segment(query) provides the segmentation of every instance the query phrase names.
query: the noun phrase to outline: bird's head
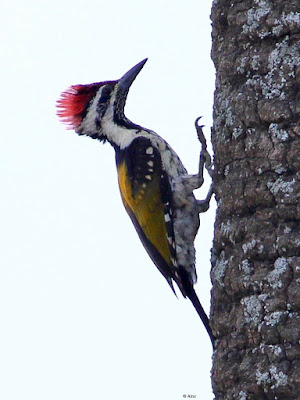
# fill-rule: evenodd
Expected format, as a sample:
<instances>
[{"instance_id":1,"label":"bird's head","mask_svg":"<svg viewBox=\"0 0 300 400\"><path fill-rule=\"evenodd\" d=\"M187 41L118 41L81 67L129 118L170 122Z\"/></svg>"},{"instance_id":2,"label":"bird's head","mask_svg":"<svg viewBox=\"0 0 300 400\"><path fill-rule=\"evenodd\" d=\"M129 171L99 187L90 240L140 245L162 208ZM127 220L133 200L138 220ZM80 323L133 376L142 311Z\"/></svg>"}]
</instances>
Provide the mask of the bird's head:
<instances>
[{"instance_id":1,"label":"bird's head","mask_svg":"<svg viewBox=\"0 0 300 400\"><path fill-rule=\"evenodd\" d=\"M113 126L124 127L128 124L132 123L124 116L124 110L127 96L131 85L143 67L147 60L145 59L129 70L121 79L114 81L108 81L82 85L76 85L72 86L61 94L61 96L57 102L57 114L63 123L67 125L69 129L73 129L78 133L102 140L110 140L109 133Z\"/></svg>"}]
</instances>

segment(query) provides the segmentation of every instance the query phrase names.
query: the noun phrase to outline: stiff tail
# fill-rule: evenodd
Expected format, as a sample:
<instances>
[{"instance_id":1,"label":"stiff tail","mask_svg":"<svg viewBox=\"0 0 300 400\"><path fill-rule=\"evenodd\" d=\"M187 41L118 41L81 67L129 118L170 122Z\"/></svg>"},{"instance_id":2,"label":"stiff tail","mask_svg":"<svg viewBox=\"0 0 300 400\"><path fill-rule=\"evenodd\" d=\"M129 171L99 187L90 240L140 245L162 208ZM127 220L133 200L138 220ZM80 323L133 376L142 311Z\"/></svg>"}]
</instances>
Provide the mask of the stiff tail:
<instances>
[{"instance_id":1,"label":"stiff tail","mask_svg":"<svg viewBox=\"0 0 300 400\"><path fill-rule=\"evenodd\" d=\"M192 303L201 319L201 320L205 327L210 338L213 348L214 350L214 342L215 338L212 332L207 315L204 310L196 294L192 283L186 271L183 267L179 266L180 276L181 279L178 285L184 297L188 297Z\"/></svg>"},{"instance_id":2,"label":"stiff tail","mask_svg":"<svg viewBox=\"0 0 300 400\"><path fill-rule=\"evenodd\" d=\"M205 327L210 338L213 348L214 350L214 342L215 338L210 327L209 320L193 288L189 288L191 289L186 294L192 303L201 319L201 320Z\"/></svg>"}]
</instances>

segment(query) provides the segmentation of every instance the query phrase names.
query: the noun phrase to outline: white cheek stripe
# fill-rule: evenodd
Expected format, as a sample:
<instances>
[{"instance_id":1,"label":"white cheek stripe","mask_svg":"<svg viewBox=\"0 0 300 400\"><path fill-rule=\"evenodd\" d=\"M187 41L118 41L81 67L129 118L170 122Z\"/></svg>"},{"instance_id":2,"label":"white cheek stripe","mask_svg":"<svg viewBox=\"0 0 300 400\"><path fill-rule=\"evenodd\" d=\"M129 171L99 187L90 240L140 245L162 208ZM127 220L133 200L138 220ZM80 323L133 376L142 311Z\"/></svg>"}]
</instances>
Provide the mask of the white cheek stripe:
<instances>
[{"instance_id":1,"label":"white cheek stripe","mask_svg":"<svg viewBox=\"0 0 300 400\"><path fill-rule=\"evenodd\" d=\"M95 117L97 114L97 105L102 93L102 87L101 87L96 94L96 95L93 100L93 101L88 110L88 112L81 125L81 127L85 134L88 135L94 134L97 130L95 124Z\"/></svg>"}]
</instances>

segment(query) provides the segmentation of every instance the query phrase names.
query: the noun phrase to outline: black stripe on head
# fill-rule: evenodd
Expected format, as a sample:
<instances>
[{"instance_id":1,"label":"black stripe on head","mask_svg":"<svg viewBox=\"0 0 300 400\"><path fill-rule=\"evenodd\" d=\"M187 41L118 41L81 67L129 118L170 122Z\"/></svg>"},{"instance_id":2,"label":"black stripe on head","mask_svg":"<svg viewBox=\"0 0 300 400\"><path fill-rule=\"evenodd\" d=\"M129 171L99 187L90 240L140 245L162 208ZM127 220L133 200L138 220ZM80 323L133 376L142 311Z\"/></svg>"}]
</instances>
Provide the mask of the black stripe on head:
<instances>
[{"instance_id":1,"label":"black stripe on head","mask_svg":"<svg viewBox=\"0 0 300 400\"><path fill-rule=\"evenodd\" d=\"M105 83L102 87L101 91L101 95L98 101L97 106L97 110L96 125L99 130L101 129L101 120L105 114L110 103L112 93L117 82L115 81L110 81Z\"/></svg>"},{"instance_id":2,"label":"black stripe on head","mask_svg":"<svg viewBox=\"0 0 300 400\"><path fill-rule=\"evenodd\" d=\"M124 109L126 101L126 97L122 96L122 93L119 91L117 91L114 106L113 122L117 125L123 127L127 129L135 129L139 131L143 130L147 130L129 120L124 114Z\"/></svg>"}]
</instances>

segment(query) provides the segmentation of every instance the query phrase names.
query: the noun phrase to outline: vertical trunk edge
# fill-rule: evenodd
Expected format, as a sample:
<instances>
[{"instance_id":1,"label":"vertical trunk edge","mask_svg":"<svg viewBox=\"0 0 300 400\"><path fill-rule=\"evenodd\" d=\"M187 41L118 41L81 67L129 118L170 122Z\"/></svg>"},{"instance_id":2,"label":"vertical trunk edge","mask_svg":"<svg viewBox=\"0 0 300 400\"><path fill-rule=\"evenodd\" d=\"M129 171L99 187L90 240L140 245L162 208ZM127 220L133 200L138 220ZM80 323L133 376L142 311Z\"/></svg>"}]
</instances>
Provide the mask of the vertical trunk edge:
<instances>
[{"instance_id":1,"label":"vertical trunk edge","mask_svg":"<svg viewBox=\"0 0 300 400\"><path fill-rule=\"evenodd\" d=\"M215 0L212 7L213 39L212 58L216 68L216 87L214 101L214 119L212 139L215 156L215 189L218 206L215 226L211 276L213 284L211 318L212 329L217 339L212 371L213 387L216 400L246 400L275 399L294 400L300 398L300 236L300 135L299 116L300 48L299 44L300 30L299 0L247 0L241 1Z\"/></svg>"}]
</instances>

